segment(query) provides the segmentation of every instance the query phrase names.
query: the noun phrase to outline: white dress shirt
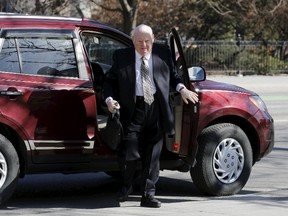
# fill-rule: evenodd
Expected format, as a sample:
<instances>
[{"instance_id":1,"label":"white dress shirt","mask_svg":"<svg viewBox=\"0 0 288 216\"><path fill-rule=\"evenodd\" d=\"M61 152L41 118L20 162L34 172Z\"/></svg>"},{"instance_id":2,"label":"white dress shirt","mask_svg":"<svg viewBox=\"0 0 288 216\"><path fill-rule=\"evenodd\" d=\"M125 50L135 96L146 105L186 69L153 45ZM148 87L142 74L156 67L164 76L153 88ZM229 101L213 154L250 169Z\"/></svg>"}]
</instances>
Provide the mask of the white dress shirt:
<instances>
[{"instance_id":1,"label":"white dress shirt","mask_svg":"<svg viewBox=\"0 0 288 216\"><path fill-rule=\"evenodd\" d=\"M143 96L143 91L141 73L141 69L142 57L136 50L135 53L135 67L136 83L135 90L136 96ZM152 57L151 53L150 53L145 56L146 60L143 61L147 61L144 63L147 64L148 62L149 69L149 73L150 79L152 83L152 93L154 94L156 93L156 89L155 84L153 78L153 70Z\"/></svg>"}]
</instances>

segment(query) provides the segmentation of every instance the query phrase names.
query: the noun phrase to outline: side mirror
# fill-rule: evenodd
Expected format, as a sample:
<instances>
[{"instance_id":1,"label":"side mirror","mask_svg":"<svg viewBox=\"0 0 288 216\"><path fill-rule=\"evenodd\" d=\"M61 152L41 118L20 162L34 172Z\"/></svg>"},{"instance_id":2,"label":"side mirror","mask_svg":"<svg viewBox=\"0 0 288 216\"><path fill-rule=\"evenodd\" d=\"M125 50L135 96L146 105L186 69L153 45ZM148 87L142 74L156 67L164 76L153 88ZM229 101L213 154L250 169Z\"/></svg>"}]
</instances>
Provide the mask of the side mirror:
<instances>
[{"instance_id":1,"label":"side mirror","mask_svg":"<svg viewBox=\"0 0 288 216\"><path fill-rule=\"evenodd\" d=\"M204 81L206 78L206 73L204 69L205 68L203 68L199 66L196 66L188 68L188 70L189 80L195 82Z\"/></svg>"}]
</instances>

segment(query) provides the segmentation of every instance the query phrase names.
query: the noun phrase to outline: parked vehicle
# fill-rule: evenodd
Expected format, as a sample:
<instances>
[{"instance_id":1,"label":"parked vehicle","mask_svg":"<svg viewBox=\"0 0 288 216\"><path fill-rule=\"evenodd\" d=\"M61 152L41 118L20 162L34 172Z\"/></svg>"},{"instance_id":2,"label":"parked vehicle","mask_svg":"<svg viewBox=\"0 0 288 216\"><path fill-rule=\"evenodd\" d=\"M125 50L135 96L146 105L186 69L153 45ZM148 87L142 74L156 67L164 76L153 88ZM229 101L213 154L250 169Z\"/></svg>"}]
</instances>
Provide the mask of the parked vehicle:
<instances>
[{"instance_id":1,"label":"parked vehicle","mask_svg":"<svg viewBox=\"0 0 288 216\"><path fill-rule=\"evenodd\" d=\"M101 132L105 127L108 111L103 99L102 92L103 79L112 62L112 54L114 50L133 45L130 37L106 25L91 20L75 18L1 14L0 19L0 203L4 202L12 195L18 180L26 175L40 173L66 173L103 171L112 175L118 172L117 155L101 141ZM173 28L168 39L177 66L187 87L199 93L199 104L183 104L178 93L171 90L171 100L175 113L176 136L166 138L161 158L161 169L176 170L183 172L190 172L194 184L205 193L212 195L231 195L239 192L245 185L249 177L253 165L272 150L274 143L274 135L273 120L261 98L254 92L232 85L206 80L205 70L200 67L187 68L177 32Z\"/></svg>"}]
</instances>

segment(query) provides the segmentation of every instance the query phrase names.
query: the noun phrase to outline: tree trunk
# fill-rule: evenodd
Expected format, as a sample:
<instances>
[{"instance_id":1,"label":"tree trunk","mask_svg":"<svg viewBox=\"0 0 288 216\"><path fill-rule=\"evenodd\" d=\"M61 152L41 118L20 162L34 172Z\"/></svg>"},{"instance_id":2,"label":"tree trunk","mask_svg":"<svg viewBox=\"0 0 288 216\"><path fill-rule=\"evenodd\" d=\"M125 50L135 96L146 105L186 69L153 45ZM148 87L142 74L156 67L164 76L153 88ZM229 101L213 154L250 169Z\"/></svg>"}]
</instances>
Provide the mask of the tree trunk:
<instances>
[{"instance_id":1,"label":"tree trunk","mask_svg":"<svg viewBox=\"0 0 288 216\"><path fill-rule=\"evenodd\" d=\"M137 18L138 10L137 3L138 5L138 0L119 0L120 3L122 8L123 18L124 19L123 26L123 31L127 34L131 35L133 31L137 24Z\"/></svg>"}]
</instances>

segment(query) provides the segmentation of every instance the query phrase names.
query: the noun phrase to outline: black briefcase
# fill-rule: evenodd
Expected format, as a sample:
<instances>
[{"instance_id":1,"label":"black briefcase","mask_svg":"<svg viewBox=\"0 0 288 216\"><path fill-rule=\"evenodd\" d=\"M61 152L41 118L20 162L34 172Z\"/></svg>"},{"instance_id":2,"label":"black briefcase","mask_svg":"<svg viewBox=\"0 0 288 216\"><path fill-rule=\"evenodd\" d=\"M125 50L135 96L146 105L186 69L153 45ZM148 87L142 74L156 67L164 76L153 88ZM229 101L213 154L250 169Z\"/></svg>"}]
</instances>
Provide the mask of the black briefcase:
<instances>
[{"instance_id":1,"label":"black briefcase","mask_svg":"<svg viewBox=\"0 0 288 216\"><path fill-rule=\"evenodd\" d=\"M118 109L115 113L110 113L108 117L106 126L101 133L102 139L103 142L112 150L118 150L123 138L123 130L122 125L120 121L120 113Z\"/></svg>"}]
</instances>

